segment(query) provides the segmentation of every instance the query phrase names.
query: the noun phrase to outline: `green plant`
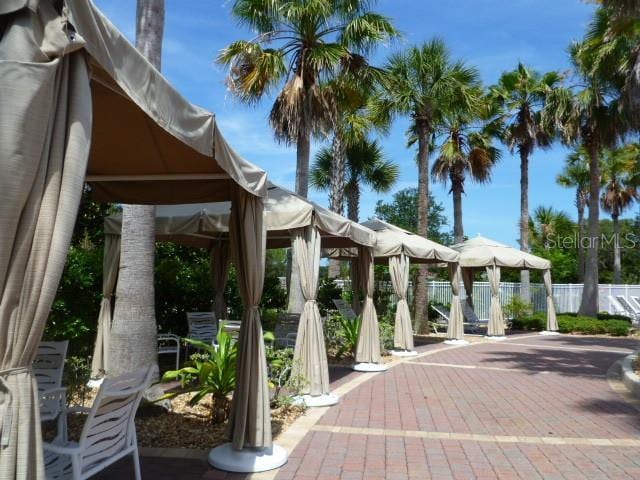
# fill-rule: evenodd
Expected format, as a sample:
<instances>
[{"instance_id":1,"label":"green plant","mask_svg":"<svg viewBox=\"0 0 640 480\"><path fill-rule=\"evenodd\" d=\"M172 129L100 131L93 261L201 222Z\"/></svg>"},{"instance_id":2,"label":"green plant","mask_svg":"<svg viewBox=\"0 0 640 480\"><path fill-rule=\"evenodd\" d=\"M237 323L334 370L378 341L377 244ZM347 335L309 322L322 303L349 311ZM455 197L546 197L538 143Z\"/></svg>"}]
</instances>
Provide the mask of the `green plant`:
<instances>
[{"instance_id":1,"label":"green plant","mask_svg":"<svg viewBox=\"0 0 640 480\"><path fill-rule=\"evenodd\" d=\"M516 319L520 319L529 316L533 313L533 305L518 295L514 295L504 306L504 312L508 318Z\"/></svg>"},{"instance_id":2,"label":"green plant","mask_svg":"<svg viewBox=\"0 0 640 480\"><path fill-rule=\"evenodd\" d=\"M395 315L395 311L389 311L387 314L379 317L379 329L380 341L382 349L387 350L392 350L394 346Z\"/></svg>"},{"instance_id":3,"label":"green plant","mask_svg":"<svg viewBox=\"0 0 640 480\"><path fill-rule=\"evenodd\" d=\"M235 389L237 374L237 345L230 335L224 331L222 323L217 336L218 346L213 346L207 343L191 339L185 339L185 341L202 350L205 354L195 354L183 369L165 372L162 378L163 383L179 379L182 390L165 394L159 400L170 399L187 392L196 392L189 401L190 405L195 405L208 395L212 395L212 422L223 422L228 417L230 405L229 394Z\"/></svg>"},{"instance_id":4,"label":"green plant","mask_svg":"<svg viewBox=\"0 0 640 480\"><path fill-rule=\"evenodd\" d=\"M67 390L66 394L67 398L67 406L76 405L85 406L85 401L90 390L87 384L91 377L91 370L90 359L83 357L71 356L66 358L63 375L63 384Z\"/></svg>"},{"instance_id":5,"label":"green plant","mask_svg":"<svg viewBox=\"0 0 640 480\"><path fill-rule=\"evenodd\" d=\"M336 310L332 300L342 298L342 289L335 283L333 279L323 278L320 282L317 297L318 306L322 316L327 315L327 311Z\"/></svg>"},{"instance_id":6,"label":"green plant","mask_svg":"<svg viewBox=\"0 0 640 480\"><path fill-rule=\"evenodd\" d=\"M351 320L341 315L338 317L341 328L342 344L336 352L336 357L340 358L346 354L355 357L361 325L361 317L359 316L352 320Z\"/></svg>"}]
</instances>

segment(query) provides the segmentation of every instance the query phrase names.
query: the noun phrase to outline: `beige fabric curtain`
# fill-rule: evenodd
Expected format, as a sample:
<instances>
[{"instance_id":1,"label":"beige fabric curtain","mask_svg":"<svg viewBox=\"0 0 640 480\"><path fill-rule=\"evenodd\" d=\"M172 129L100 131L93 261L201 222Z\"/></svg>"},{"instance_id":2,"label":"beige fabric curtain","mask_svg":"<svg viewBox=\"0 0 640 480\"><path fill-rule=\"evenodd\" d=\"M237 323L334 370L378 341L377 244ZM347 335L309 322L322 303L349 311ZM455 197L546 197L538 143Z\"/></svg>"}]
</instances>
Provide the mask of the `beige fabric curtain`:
<instances>
[{"instance_id":1,"label":"beige fabric curtain","mask_svg":"<svg viewBox=\"0 0 640 480\"><path fill-rule=\"evenodd\" d=\"M296 249L298 262L294 267L298 268L302 292L305 302L299 322L294 354L294 374L304 379L302 393L317 396L330 393L328 365L321 317L316 300L318 288L321 246L320 233L314 225L301 229L297 229L292 232L292 239Z\"/></svg>"},{"instance_id":2,"label":"beige fabric curtain","mask_svg":"<svg viewBox=\"0 0 640 480\"><path fill-rule=\"evenodd\" d=\"M1 106L0 111L0 479L44 479L37 387L31 367L62 274L82 191L91 135L91 102L87 67L83 54L70 53L78 47L70 44L62 29L30 10L23 9L6 18L6 29L0 41ZM34 40L31 24L47 25L47 37ZM58 55L65 47L68 53L64 58ZM55 17L55 12L47 11L49 17Z\"/></svg>"},{"instance_id":3,"label":"beige fabric curtain","mask_svg":"<svg viewBox=\"0 0 640 480\"><path fill-rule=\"evenodd\" d=\"M559 327L558 326L553 296L553 288L551 276L550 269L544 270L543 277L546 291L547 301L547 325L546 327L547 331L558 331Z\"/></svg>"},{"instance_id":4,"label":"beige fabric curtain","mask_svg":"<svg viewBox=\"0 0 640 480\"><path fill-rule=\"evenodd\" d=\"M461 270L458 263L449 263L448 267L452 292L452 297L450 311L450 315L447 332L447 338L453 340L464 340L464 320L460 298L460 290Z\"/></svg>"},{"instance_id":5,"label":"beige fabric curtain","mask_svg":"<svg viewBox=\"0 0 640 480\"><path fill-rule=\"evenodd\" d=\"M236 187L230 222L230 240L232 257L236 266L238 285L244 308L238 342L238 375L236 388L234 392L229 423L229 433L234 449L240 450L246 447L253 448L271 448L272 442L269 393L267 381L267 369L259 306L263 288L264 280L266 241L263 212L263 200Z\"/></svg>"},{"instance_id":6,"label":"beige fabric curtain","mask_svg":"<svg viewBox=\"0 0 640 480\"><path fill-rule=\"evenodd\" d=\"M373 252L371 247L358 247L358 273L360 282L360 286L365 296L361 312L361 326L359 334L356 355L356 363L381 363L380 344L379 329L377 315L373 301L374 287L374 273Z\"/></svg>"},{"instance_id":7,"label":"beige fabric curtain","mask_svg":"<svg viewBox=\"0 0 640 480\"><path fill-rule=\"evenodd\" d=\"M504 319L499 295L500 291L500 267L495 265L486 267L486 271L488 276L491 292L490 315L488 326L488 331L487 335L492 336L504 336L505 332L504 325Z\"/></svg>"},{"instance_id":8,"label":"beige fabric curtain","mask_svg":"<svg viewBox=\"0 0 640 480\"><path fill-rule=\"evenodd\" d=\"M217 240L210 252L210 265L212 284L214 294L213 309L217 322L226 319L227 315L227 309L225 297L225 290L228 277L229 267L229 241Z\"/></svg>"},{"instance_id":9,"label":"beige fabric curtain","mask_svg":"<svg viewBox=\"0 0 640 480\"><path fill-rule=\"evenodd\" d=\"M410 262L406 255L403 253L400 255L389 257L389 271L394 291L399 298L396 309L394 332L394 348L404 350L414 350L412 322L411 321L410 312L407 300L407 296L409 281L409 272Z\"/></svg>"},{"instance_id":10,"label":"beige fabric curtain","mask_svg":"<svg viewBox=\"0 0 640 480\"><path fill-rule=\"evenodd\" d=\"M473 298L474 268L462 268L462 278L464 286L465 292L465 301L469 308L474 309Z\"/></svg>"},{"instance_id":11,"label":"beige fabric curtain","mask_svg":"<svg viewBox=\"0 0 640 480\"><path fill-rule=\"evenodd\" d=\"M121 239L119 235L114 235L106 234L105 238L103 260L103 275L102 298L97 325L97 334L92 361L91 373L93 378L96 378L108 371L108 367L110 331L112 318L112 300L117 278L119 266Z\"/></svg>"}]
</instances>

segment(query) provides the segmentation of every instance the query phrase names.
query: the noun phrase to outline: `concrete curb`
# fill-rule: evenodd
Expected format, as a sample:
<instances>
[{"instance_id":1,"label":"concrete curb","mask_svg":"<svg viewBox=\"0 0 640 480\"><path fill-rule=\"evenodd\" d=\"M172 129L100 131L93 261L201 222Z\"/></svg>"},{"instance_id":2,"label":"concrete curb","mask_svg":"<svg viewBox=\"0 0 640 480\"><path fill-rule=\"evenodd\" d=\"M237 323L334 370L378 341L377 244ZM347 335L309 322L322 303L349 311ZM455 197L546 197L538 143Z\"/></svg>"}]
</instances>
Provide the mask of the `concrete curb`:
<instances>
[{"instance_id":1,"label":"concrete curb","mask_svg":"<svg viewBox=\"0 0 640 480\"><path fill-rule=\"evenodd\" d=\"M622 360L621 369L621 378L624 385L629 391L633 395L637 398L640 398L640 376L635 373L635 364L639 356L639 352L635 352L629 355L628 355Z\"/></svg>"}]
</instances>

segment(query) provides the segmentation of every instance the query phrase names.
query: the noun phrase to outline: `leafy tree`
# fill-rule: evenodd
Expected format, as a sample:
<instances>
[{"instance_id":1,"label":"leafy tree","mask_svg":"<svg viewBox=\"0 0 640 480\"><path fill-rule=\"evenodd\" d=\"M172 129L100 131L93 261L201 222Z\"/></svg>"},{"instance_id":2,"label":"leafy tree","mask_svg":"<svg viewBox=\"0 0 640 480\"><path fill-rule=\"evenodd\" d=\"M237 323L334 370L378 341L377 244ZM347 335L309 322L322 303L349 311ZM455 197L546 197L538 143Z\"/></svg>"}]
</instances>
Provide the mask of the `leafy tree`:
<instances>
[{"instance_id":1,"label":"leafy tree","mask_svg":"<svg viewBox=\"0 0 640 480\"><path fill-rule=\"evenodd\" d=\"M505 125L503 140L512 152L517 151L520 157L520 182L521 186L520 197L520 246L522 251L528 251L529 229L529 160L536 147L549 147L552 140L552 131L545 127L543 120L543 111L549 100L554 94L561 81L560 75L556 72L541 74L519 62L517 69L502 74L497 84L490 89L492 97L497 101L503 111L502 120ZM529 276L529 270L521 270L522 295L525 301L530 301Z\"/></svg>"},{"instance_id":2,"label":"leafy tree","mask_svg":"<svg viewBox=\"0 0 640 480\"><path fill-rule=\"evenodd\" d=\"M242 101L250 104L258 102L267 94L281 87L270 113L269 119L277 140L297 146L296 192L306 197L308 192L308 180L311 135L326 135L334 125L336 105L332 90L323 86L322 82L334 78L339 71L354 69L365 62L365 58L378 44L396 36L396 30L387 18L368 9L373 2L361 0L234 0L231 13L242 24L258 34L254 39L234 41L218 54L218 62L230 66L228 82L232 92Z\"/></svg>"},{"instance_id":3,"label":"leafy tree","mask_svg":"<svg viewBox=\"0 0 640 480\"><path fill-rule=\"evenodd\" d=\"M480 84L478 71L461 61L452 59L449 51L442 39L435 39L418 46L414 46L390 56L385 67L386 74L379 92L369 106L372 115L383 123L389 123L397 116L409 117L411 124L410 132L417 134L418 152L418 233L426 238L428 231L429 170L429 156L431 139L446 112L472 104L476 99L476 91ZM423 323L427 316L427 265L421 265L416 290L416 309L415 316L417 325Z\"/></svg>"},{"instance_id":4,"label":"leafy tree","mask_svg":"<svg viewBox=\"0 0 640 480\"><path fill-rule=\"evenodd\" d=\"M389 191L397 180L399 173L398 165L391 161L387 160L380 144L375 140L362 140L351 145L346 148L346 160L345 191L348 207L348 218L355 221L359 221L359 208L362 185L367 185L375 191L380 193ZM318 153L311 172L311 183L316 189L328 190L331 186L332 165L334 158L334 153L331 149L324 147Z\"/></svg>"}]
</instances>

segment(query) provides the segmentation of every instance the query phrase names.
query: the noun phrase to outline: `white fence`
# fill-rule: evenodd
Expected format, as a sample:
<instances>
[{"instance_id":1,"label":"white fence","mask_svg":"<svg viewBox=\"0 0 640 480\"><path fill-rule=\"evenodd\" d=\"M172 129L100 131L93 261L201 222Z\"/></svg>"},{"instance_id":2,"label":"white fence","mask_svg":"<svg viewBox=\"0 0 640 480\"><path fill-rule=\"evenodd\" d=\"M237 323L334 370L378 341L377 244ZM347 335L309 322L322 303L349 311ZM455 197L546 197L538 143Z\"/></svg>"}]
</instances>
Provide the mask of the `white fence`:
<instances>
[{"instance_id":1,"label":"white fence","mask_svg":"<svg viewBox=\"0 0 640 480\"><path fill-rule=\"evenodd\" d=\"M577 312L580 305L583 284L553 284L553 292L557 313L572 312ZM627 297L640 295L640 285L621 285L599 284L599 310L611 313L618 313L608 299L620 295ZM475 282L473 292L474 305L476 312L480 318L488 318L490 303L490 288L488 282ZM450 304L452 294L449 282L443 281L429 281L428 300L438 303ZM543 284L537 283L531 283L531 300L535 311L546 311L546 292ZM503 306L515 296L520 296L520 283L502 282L500 286L500 295ZM388 293L390 304L395 305L397 298L393 292L390 282L378 282L377 289L381 292ZM343 288L350 288L350 281L339 280L335 282ZM409 299L411 303L413 288L410 284ZM464 298L464 289L461 284L460 293Z\"/></svg>"}]
</instances>

